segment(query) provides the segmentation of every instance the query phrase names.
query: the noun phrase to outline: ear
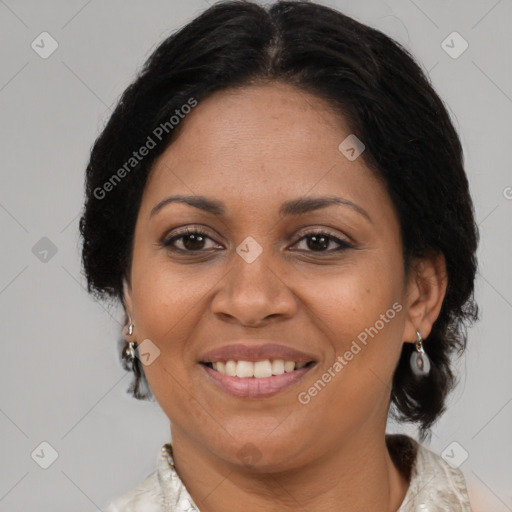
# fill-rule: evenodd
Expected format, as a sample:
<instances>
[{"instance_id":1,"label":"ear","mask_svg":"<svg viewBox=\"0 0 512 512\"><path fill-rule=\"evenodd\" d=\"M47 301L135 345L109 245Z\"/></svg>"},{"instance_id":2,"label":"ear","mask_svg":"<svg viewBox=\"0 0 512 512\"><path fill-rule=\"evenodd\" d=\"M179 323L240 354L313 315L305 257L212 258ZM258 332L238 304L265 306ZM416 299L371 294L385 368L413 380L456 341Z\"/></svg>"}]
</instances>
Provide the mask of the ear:
<instances>
[{"instance_id":1,"label":"ear","mask_svg":"<svg viewBox=\"0 0 512 512\"><path fill-rule=\"evenodd\" d=\"M431 331L433 324L439 315L446 292L447 282L446 262L443 253L429 251L424 258L415 259L411 268L407 285L406 318L403 337L405 341L416 342L416 331L419 331L423 339L427 338Z\"/></svg>"}]
</instances>

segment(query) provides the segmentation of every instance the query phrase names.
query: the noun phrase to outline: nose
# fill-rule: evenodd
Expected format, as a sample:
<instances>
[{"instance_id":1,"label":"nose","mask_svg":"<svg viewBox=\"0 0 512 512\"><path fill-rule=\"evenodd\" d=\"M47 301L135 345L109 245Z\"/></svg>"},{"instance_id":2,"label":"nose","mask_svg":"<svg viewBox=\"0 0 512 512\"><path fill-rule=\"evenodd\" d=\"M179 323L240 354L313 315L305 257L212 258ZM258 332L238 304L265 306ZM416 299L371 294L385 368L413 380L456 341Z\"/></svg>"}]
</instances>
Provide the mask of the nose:
<instances>
[{"instance_id":1,"label":"nose","mask_svg":"<svg viewBox=\"0 0 512 512\"><path fill-rule=\"evenodd\" d=\"M221 287L212 300L212 312L224 320L252 327L256 327L264 324L272 318L290 319L296 313L297 303L295 296L285 282L287 278L265 255L265 251L254 261L249 263L237 255L231 268L221 281Z\"/></svg>"}]
</instances>

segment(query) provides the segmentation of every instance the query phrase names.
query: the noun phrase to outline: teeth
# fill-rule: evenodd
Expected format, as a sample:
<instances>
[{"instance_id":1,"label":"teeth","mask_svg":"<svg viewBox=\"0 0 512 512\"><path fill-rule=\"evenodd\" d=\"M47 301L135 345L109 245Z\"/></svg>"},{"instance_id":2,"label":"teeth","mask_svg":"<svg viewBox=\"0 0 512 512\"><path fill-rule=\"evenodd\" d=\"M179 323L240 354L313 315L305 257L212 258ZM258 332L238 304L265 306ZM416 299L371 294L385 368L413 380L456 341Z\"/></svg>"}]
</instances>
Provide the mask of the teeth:
<instances>
[{"instance_id":1,"label":"teeth","mask_svg":"<svg viewBox=\"0 0 512 512\"><path fill-rule=\"evenodd\" d=\"M284 364L284 368L285 372L290 372L294 371L295 367L295 363L292 361L285 361Z\"/></svg>"},{"instance_id":2,"label":"teeth","mask_svg":"<svg viewBox=\"0 0 512 512\"><path fill-rule=\"evenodd\" d=\"M284 361L282 360L274 360L272 363L272 374L275 375L280 375L284 373L285 372L284 367Z\"/></svg>"},{"instance_id":3,"label":"teeth","mask_svg":"<svg viewBox=\"0 0 512 512\"><path fill-rule=\"evenodd\" d=\"M272 365L269 359L268 360L260 361L253 363L254 369L253 377L257 378L266 378L272 376Z\"/></svg>"},{"instance_id":4,"label":"teeth","mask_svg":"<svg viewBox=\"0 0 512 512\"><path fill-rule=\"evenodd\" d=\"M244 378L267 378L273 375L280 375L284 373L288 373L301 368L305 367L307 363L296 363L293 361L275 360L271 361L269 359L255 362L229 360L225 362L220 362L212 363L212 367L220 373L228 376Z\"/></svg>"},{"instance_id":5,"label":"teeth","mask_svg":"<svg viewBox=\"0 0 512 512\"><path fill-rule=\"evenodd\" d=\"M250 362L246 361L239 361L237 362L236 371L236 376L238 377L245 378L252 377L254 372L254 364Z\"/></svg>"},{"instance_id":6,"label":"teeth","mask_svg":"<svg viewBox=\"0 0 512 512\"><path fill-rule=\"evenodd\" d=\"M226 362L225 367L225 374L229 376L236 376L237 363L235 361L231 360L230 360Z\"/></svg>"}]
</instances>

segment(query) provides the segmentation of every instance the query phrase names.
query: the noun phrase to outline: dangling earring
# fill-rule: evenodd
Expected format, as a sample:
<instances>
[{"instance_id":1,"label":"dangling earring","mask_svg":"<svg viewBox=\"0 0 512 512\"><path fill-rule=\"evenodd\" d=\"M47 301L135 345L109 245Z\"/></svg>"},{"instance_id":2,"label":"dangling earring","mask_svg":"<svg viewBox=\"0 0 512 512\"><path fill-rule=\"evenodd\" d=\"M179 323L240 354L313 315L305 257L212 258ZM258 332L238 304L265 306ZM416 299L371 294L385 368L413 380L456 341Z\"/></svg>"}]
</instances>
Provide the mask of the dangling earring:
<instances>
[{"instance_id":1,"label":"dangling earring","mask_svg":"<svg viewBox=\"0 0 512 512\"><path fill-rule=\"evenodd\" d=\"M137 373L138 368L136 368L137 364L136 363L136 354L135 350L137 345L135 341L127 341L123 350L122 357L130 362L132 366L133 372ZM132 322L130 316L129 318L128 335L132 337L134 329L134 325Z\"/></svg>"},{"instance_id":2,"label":"dangling earring","mask_svg":"<svg viewBox=\"0 0 512 512\"><path fill-rule=\"evenodd\" d=\"M430 361L428 357L423 348L422 338L420 333L416 330L417 339L415 343L416 351L411 354L410 363L411 369L415 376L420 377L424 377L428 375L430 371Z\"/></svg>"},{"instance_id":3,"label":"dangling earring","mask_svg":"<svg viewBox=\"0 0 512 512\"><path fill-rule=\"evenodd\" d=\"M134 374L134 380L129 390L137 399L144 399L151 395L149 389L143 390L141 393L140 386L146 387L145 382L145 378L143 375L143 371L140 366L139 357L137 353L137 341L129 341L125 340L125 344L121 355L124 361L131 365L131 370ZM134 325L129 316L129 323L127 331L128 336L132 336L134 331ZM125 366L125 369L130 369Z\"/></svg>"},{"instance_id":4,"label":"dangling earring","mask_svg":"<svg viewBox=\"0 0 512 512\"><path fill-rule=\"evenodd\" d=\"M136 354L135 355L136 342L132 341L131 341L126 344L123 355L124 357L132 362L135 360Z\"/></svg>"}]
</instances>

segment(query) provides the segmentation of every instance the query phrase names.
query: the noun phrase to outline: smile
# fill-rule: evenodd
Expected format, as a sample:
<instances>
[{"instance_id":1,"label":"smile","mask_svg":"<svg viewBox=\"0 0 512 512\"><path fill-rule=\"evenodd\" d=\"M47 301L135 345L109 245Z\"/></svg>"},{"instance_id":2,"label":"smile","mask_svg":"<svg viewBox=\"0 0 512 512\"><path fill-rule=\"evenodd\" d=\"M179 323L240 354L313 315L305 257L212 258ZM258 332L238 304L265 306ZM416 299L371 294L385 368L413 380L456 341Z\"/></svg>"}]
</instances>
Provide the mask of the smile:
<instances>
[{"instance_id":1,"label":"smile","mask_svg":"<svg viewBox=\"0 0 512 512\"><path fill-rule=\"evenodd\" d=\"M315 366L316 362L312 361L305 363L297 363L293 361L275 360L265 360L253 362L229 360L225 362L219 361L215 363L199 363L208 381L225 393L241 398L267 398L275 395L289 388L300 380Z\"/></svg>"}]
</instances>

